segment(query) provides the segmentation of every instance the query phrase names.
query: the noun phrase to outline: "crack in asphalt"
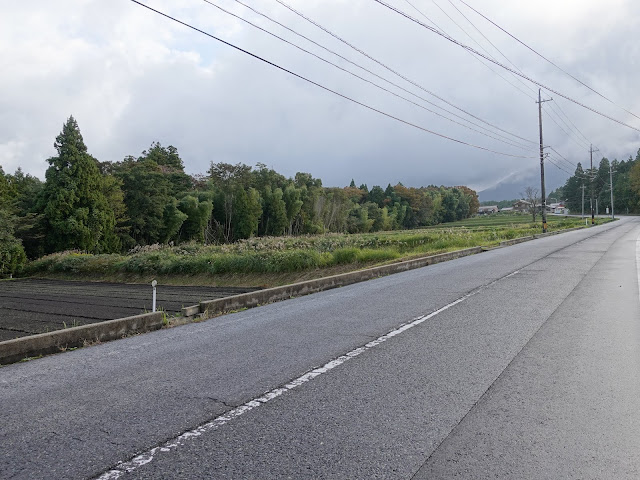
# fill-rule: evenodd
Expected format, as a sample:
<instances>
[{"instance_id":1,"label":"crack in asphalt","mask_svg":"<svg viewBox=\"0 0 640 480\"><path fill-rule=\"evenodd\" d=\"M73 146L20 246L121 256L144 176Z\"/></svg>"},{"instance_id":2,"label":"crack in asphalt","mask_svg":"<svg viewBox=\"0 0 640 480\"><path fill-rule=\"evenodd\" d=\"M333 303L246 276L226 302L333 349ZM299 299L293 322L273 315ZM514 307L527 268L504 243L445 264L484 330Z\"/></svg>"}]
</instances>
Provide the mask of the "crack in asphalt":
<instances>
[{"instance_id":1,"label":"crack in asphalt","mask_svg":"<svg viewBox=\"0 0 640 480\"><path fill-rule=\"evenodd\" d=\"M182 396L182 398L189 400L209 400L215 403L217 403L231 409L239 407L239 406L243 404L237 404L229 403L225 401L215 397L207 396Z\"/></svg>"},{"instance_id":2,"label":"crack in asphalt","mask_svg":"<svg viewBox=\"0 0 640 480\"><path fill-rule=\"evenodd\" d=\"M576 284L565 298L537 329L529 339L493 381L474 403L463 417L453 426L449 432L437 445L410 478L413 480L443 444L459 426L471 413L505 373L524 350L533 340L548 322L573 293L582 283L589 274L602 259L609 249L596 253L602 253L589 269ZM608 233L615 228L619 228L626 225L618 225L596 233L589 237L568 245L529 264L529 266L547 258L557 252L573 247L603 234ZM625 235L635 228L637 228L637 224L633 224L622 234ZM612 244L620 240L619 236ZM526 266L521 269L528 268Z\"/></svg>"}]
</instances>

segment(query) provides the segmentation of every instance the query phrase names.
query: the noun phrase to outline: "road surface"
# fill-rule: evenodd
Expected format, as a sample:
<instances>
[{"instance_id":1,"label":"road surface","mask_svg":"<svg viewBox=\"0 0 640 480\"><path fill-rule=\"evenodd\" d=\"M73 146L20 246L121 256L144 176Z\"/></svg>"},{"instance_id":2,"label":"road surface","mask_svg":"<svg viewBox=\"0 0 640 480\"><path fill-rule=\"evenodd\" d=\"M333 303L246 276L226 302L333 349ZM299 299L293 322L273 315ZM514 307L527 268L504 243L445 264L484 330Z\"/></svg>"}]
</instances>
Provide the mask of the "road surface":
<instances>
[{"instance_id":1,"label":"road surface","mask_svg":"<svg viewBox=\"0 0 640 480\"><path fill-rule=\"evenodd\" d=\"M640 309L637 262L640 221L627 217L615 223L549 237L363 283L266 306L211 320L0 368L0 404L2 408L0 470L1 478L350 478L638 478L640 474Z\"/></svg>"}]
</instances>

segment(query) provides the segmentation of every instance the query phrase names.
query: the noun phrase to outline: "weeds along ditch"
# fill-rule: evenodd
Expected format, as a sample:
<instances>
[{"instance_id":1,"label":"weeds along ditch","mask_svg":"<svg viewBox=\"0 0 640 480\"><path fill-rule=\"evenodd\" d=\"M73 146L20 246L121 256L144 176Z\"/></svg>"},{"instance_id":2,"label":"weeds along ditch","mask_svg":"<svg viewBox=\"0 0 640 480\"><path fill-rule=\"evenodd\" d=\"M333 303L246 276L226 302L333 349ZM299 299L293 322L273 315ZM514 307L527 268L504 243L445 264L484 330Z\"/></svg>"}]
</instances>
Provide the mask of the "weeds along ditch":
<instances>
[{"instance_id":1,"label":"weeds along ditch","mask_svg":"<svg viewBox=\"0 0 640 480\"><path fill-rule=\"evenodd\" d=\"M332 234L294 237L255 237L232 244L215 245L187 244L138 246L125 255L96 255L73 251L52 254L30 262L21 275L71 274L96 278L118 275L163 275L178 276L228 274L262 274L298 272L353 264L354 269L397 260L478 246L491 246L505 240L541 233L541 225L515 216L490 220L483 218L470 219L459 226L443 225L417 230L392 231L361 234ZM553 217L549 223L549 230L559 230L581 225L580 219Z\"/></svg>"}]
</instances>

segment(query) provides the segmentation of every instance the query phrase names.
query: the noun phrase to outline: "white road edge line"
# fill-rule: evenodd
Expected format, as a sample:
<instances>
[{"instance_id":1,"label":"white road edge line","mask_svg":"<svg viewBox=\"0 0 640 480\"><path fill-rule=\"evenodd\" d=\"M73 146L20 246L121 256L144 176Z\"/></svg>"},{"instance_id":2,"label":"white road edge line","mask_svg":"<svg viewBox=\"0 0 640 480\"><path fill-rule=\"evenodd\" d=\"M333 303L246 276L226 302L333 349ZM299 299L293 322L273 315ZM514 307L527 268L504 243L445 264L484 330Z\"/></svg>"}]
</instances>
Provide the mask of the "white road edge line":
<instances>
[{"instance_id":1,"label":"white road edge line","mask_svg":"<svg viewBox=\"0 0 640 480\"><path fill-rule=\"evenodd\" d=\"M95 480L116 480L126 473L130 473L154 460L156 454L168 452L177 448L190 439L215 430L236 418L294 389L358 356L363 353L412 328L417 326L475 295L486 288L505 278L510 277L520 272L518 270L504 277L497 279L450 303L428 314L417 318L408 323L404 324L388 333L325 364L306 373L283 386L272 390L190 431L184 433L160 446L151 449L139 454L130 460L118 463L115 468L106 472L95 478Z\"/></svg>"}]
</instances>

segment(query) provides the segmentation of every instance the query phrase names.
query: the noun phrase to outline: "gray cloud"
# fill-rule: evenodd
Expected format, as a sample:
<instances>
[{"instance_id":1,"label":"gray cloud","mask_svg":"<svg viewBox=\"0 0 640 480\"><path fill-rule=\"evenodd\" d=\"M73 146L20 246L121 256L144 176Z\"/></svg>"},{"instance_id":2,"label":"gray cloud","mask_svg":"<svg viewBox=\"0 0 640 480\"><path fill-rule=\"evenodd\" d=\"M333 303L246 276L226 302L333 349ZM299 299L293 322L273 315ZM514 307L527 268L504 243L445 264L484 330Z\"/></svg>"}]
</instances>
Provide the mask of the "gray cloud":
<instances>
[{"instance_id":1,"label":"gray cloud","mask_svg":"<svg viewBox=\"0 0 640 480\"><path fill-rule=\"evenodd\" d=\"M205 173L211 161L264 163L287 175L306 170L330 185L346 185L351 179L371 185L400 181L407 185L465 184L484 189L511 174L522 175L537 168L536 146L527 153L453 124L367 85L227 16L203 2L149 0L150 4L353 98L428 129L493 150L532 157L527 159L502 156L464 146L407 126L349 102L127 2L64 0L53 5L45 1L10 5L0 21L0 55L6 74L0 80L0 165L8 172L20 167L43 178L47 157L54 155L53 142L68 114L77 118L90 152L101 160L116 160L139 153L155 141L177 146L190 173ZM526 87L505 72L500 73L527 93L521 93L460 48L366 0L290 1L293 5L420 84L477 115L530 140L537 141L537 107L533 101L537 87ZM472 5L631 111L640 112L640 103L634 82L640 70L636 38L640 7L633 1L540 1L533 5L485 0ZM640 122L583 88L487 24L453 0L485 34L527 74L610 115L638 126ZM609 158L626 158L640 148L640 135L558 98L553 98L578 128ZM245 1L388 78L393 75L358 55L273 2ZM574 163L588 159L583 139L570 138L545 116L545 141ZM429 1L415 1L436 23L467 44L471 42ZM218 3L296 42L302 42L229 0ZM452 16L457 15L448 2L437 0ZM426 98L428 94L405 83L405 87ZM458 15L457 21L471 33L473 29ZM394 4L410 13L407 3L398 0ZM316 47L305 45L322 56L332 58ZM346 68L345 61L331 59Z\"/></svg>"}]
</instances>

